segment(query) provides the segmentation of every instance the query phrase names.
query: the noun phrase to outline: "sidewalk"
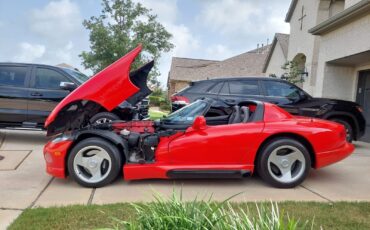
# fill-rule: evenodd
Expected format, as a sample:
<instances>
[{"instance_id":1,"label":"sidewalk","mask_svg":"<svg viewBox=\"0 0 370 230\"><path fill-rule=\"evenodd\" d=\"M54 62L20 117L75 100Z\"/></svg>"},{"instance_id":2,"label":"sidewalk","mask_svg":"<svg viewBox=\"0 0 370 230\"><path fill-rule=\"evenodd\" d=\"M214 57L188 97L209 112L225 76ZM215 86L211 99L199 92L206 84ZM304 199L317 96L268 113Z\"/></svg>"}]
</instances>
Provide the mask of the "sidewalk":
<instances>
[{"instance_id":1,"label":"sidewalk","mask_svg":"<svg viewBox=\"0 0 370 230\"><path fill-rule=\"evenodd\" d=\"M56 206L74 204L100 204L139 201L148 201L152 199L152 190L165 194L171 194L174 188L178 190L182 189L183 197L188 200L193 200L196 196L200 197L212 195L215 200L223 200L237 193L244 192L232 201L258 201L267 200L280 201L284 200L329 202L338 201L370 201L370 172L370 143L356 142L356 152L348 158L336 164L320 170L311 170L311 174L304 184L294 189L278 189L270 187L262 182L259 178L254 177L250 178L233 180L150 180L126 182L120 179L110 186L98 189L83 188L70 180L55 179L46 174L42 151L43 145L46 141L43 132L29 131L6 131L0 130L0 155L5 157L0 163L0 229L8 226L25 208Z\"/></svg>"}]
</instances>

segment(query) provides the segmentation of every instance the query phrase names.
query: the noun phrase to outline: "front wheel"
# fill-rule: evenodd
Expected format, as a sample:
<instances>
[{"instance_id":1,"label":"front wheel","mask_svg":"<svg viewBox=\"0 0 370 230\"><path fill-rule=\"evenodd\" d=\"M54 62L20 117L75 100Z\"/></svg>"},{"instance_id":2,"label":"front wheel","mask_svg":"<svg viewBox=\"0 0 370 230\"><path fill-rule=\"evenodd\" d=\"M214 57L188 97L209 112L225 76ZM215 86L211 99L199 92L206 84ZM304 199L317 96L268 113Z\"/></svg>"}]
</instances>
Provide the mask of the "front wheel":
<instances>
[{"instance_id":1,"label":"front wheel","mask_svg":"<svg viewBox=\"0 0 370 230\"><path fill-rule=\"evenodd\" d=\"M263 180L272 185L279 188L292 188L302 183L308 175L311 165L311 161L309 153L305 146L293 139L287 138L278 138L269 142L261 151L256 165L258 173Z\"/></svg>"},{"instance_id":2,"label":"front wheel","mask_svg":"<svg viewBox=\"0 0 370 230\"><path fill-rule=\"evenodd\" d=\"M90 119L90 123L93 124L98 124L109 123L116 120L120 120L120 119L116 114L108 112L102 112L95 115Z\"/></svg>"},{"instance_id":3,"label":"front wheel","mask_svg":"<svg viewBox=\"0 0 370 230\"><path fill-rule=\"evenodd\" d=\"M94 137L86 139L74 146L69 155L68 160L68 171L70 176L79 184L86 187L102 187L114 181L120 173L122 166L122 158L120 153L116 146L103 139Z\"/></svg>"}]
</instances>

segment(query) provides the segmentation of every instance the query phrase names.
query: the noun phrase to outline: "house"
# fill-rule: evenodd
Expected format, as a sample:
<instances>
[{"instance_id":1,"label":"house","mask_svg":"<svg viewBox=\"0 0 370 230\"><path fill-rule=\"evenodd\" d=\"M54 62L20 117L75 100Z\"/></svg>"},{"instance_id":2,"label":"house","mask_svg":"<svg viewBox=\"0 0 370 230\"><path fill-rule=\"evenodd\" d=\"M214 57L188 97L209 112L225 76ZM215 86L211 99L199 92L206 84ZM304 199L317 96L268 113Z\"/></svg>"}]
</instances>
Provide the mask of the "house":
<instances>
[{"instance_id":1,"label":"house","mask_svg":"<svg viewBox=\"0 0 370 230\"><path fill-rule=\"evenodd\" d=\"M266 45L261 47L224 60L223 61L211 60L196 59L173 57L169 73L167 86L168 86L169 95L171 95L186 87L190 82L195 81L218 78L225 77L248 76L264 76L263 71L262 71L265 61L270 49L271 45Z\"/></svg>"},{"instance_id":2,"label":"house","mask_svg":"<svg viewBox=\"0 0 370 230\"><path fill-rule=\"evenodd\" d=\"M282 65L287 61L288 48L289 40L289 34L286 34L276 33L272 42L270 51L268 54L263 67L263 73L269 73L266 75L275 75L279 77L283 75L286 72L282 69Z\"/></svg>"},{"instance_id":3,"label":"house","mask_svg":"<svg viewBox=\"0 0 370 230\"><path fill-rule=\"evenodd\" d=\"M286 16L285 21L290 24L290 31L287 56L279 54L281 47L278 42L279 36L275 36L276 40L276 45L272 47L269 55L270 57L265 64L264 71L267 76L273 74L279 75L281 73L277 66L282 65L288 60L295 61L305 74L304 77L303 89L312 95L318 97L327 97L347 100L356 101L363 107L364 114L368 122L366 136L370 141L370 27L370 0L292 0Z\"/></svg>"}]
</instances>

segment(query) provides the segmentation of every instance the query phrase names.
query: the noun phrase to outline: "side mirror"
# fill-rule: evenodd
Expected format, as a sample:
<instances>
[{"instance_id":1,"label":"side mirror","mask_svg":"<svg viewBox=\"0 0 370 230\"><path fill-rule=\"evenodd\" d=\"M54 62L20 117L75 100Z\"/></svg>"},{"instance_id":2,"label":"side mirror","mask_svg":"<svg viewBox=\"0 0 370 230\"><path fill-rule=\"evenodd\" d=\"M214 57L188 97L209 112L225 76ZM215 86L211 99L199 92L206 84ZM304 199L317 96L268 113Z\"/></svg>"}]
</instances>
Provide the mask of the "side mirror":
<instances>
[{"instance_id":1,"label":"side mirror","mask_svg":"<svg viewBox=\"0 0 370 230\"><path fill-rule=\"evenodd\" d=\"M206 118L205 120L204 116L198 116L194 121L192 127L195 130L200 130L205 129L207 125L206 124Z\"/></svg>"},{"instance_id":2,"label":"side mirror","mask_svg":"<svg viewBox=\"0 0 370 230\"><path fill-rule=\"evenodd\" d=\"M60 82L60 88L64 90L72 91L77 88L76 84L71 82Z\"/></svg>"}]
</instances>

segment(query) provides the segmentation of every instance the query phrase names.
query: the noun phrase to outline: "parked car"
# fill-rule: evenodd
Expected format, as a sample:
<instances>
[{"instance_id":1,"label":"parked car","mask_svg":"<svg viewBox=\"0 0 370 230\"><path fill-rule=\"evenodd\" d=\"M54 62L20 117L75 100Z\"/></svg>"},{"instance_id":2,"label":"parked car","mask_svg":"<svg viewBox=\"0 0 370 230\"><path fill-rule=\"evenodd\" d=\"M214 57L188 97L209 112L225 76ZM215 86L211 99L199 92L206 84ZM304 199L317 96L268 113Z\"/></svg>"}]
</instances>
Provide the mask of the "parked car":
<instances>
[{"instance_id":1,"label":"parked car","mask_svg":"<svg viewBox=\"0 0 370 230\"><path fill-rule=\"evenodd\" d=\"M283 80L274 78L254 77L246 77L242 78L226 78L200 81L191 83L189 87L171 96L172 106L172 112L198 99L207 97L208 98L222 99L229 103L234 104L239 101L251 99L263 101L275 104L281 107L293 115L305 116L325 119L340 123L346 127L347 141L357 140L364 135L366 124L362 109L358 104L350 101L322 98L314 98L304 91L295 85Z\"/></svg>"},{"instance_id":2,"label":"parked car","mask_svg":"<svg viewBox=\"0 0 370 230\"><path fill-rule=\"evenodd\" d=\"M89 114L98 112L96 105L112 109L118 105L120 101L142 94L146 89L146 76L152 67L148 64L139 69L135 74L129 75L128 70L130 65L141 50L140 46L128 54L78 88L70 94L52 111L45 124L48 130L47 135L51 138L44 148L44 154L47 172L56 177L64 178L69 175L81 185L89 187L99 187L109 184L122 173L125 180L134 180L154 178L168 179L187 178L241 178L257 171L262 179L274 186L288 188L296 186L303 182L311 168L320 168L341 160L353 152L354 146L347 142L344 126L330 121L293 116L284 110L273 104L256 101L244 101L232 106L217 99L198 100L171 114L161 122L143 121L116 122L88 125Z\"/></svg>"},{"instance_id":3,"label":"parked car","mask_svg":"<svg viewBox=\"0 0 370 230\"><path fill-rule=\"evenodd\" d=\"M13 63L0 63L0 127L12 127L43 128L45 120L49 114L59 102L77 87L89 79L89 78L80 72L72 69L46 65ZM96 122L100 123L115 120L121 120L142 119L148 116L148 100L145 99L137 103L138 100L134 99L122 102L113 110L109 112L105 108L101 107L99 111L95 116L91 118L90 122Z\"/></svg>"}]
</instances>

